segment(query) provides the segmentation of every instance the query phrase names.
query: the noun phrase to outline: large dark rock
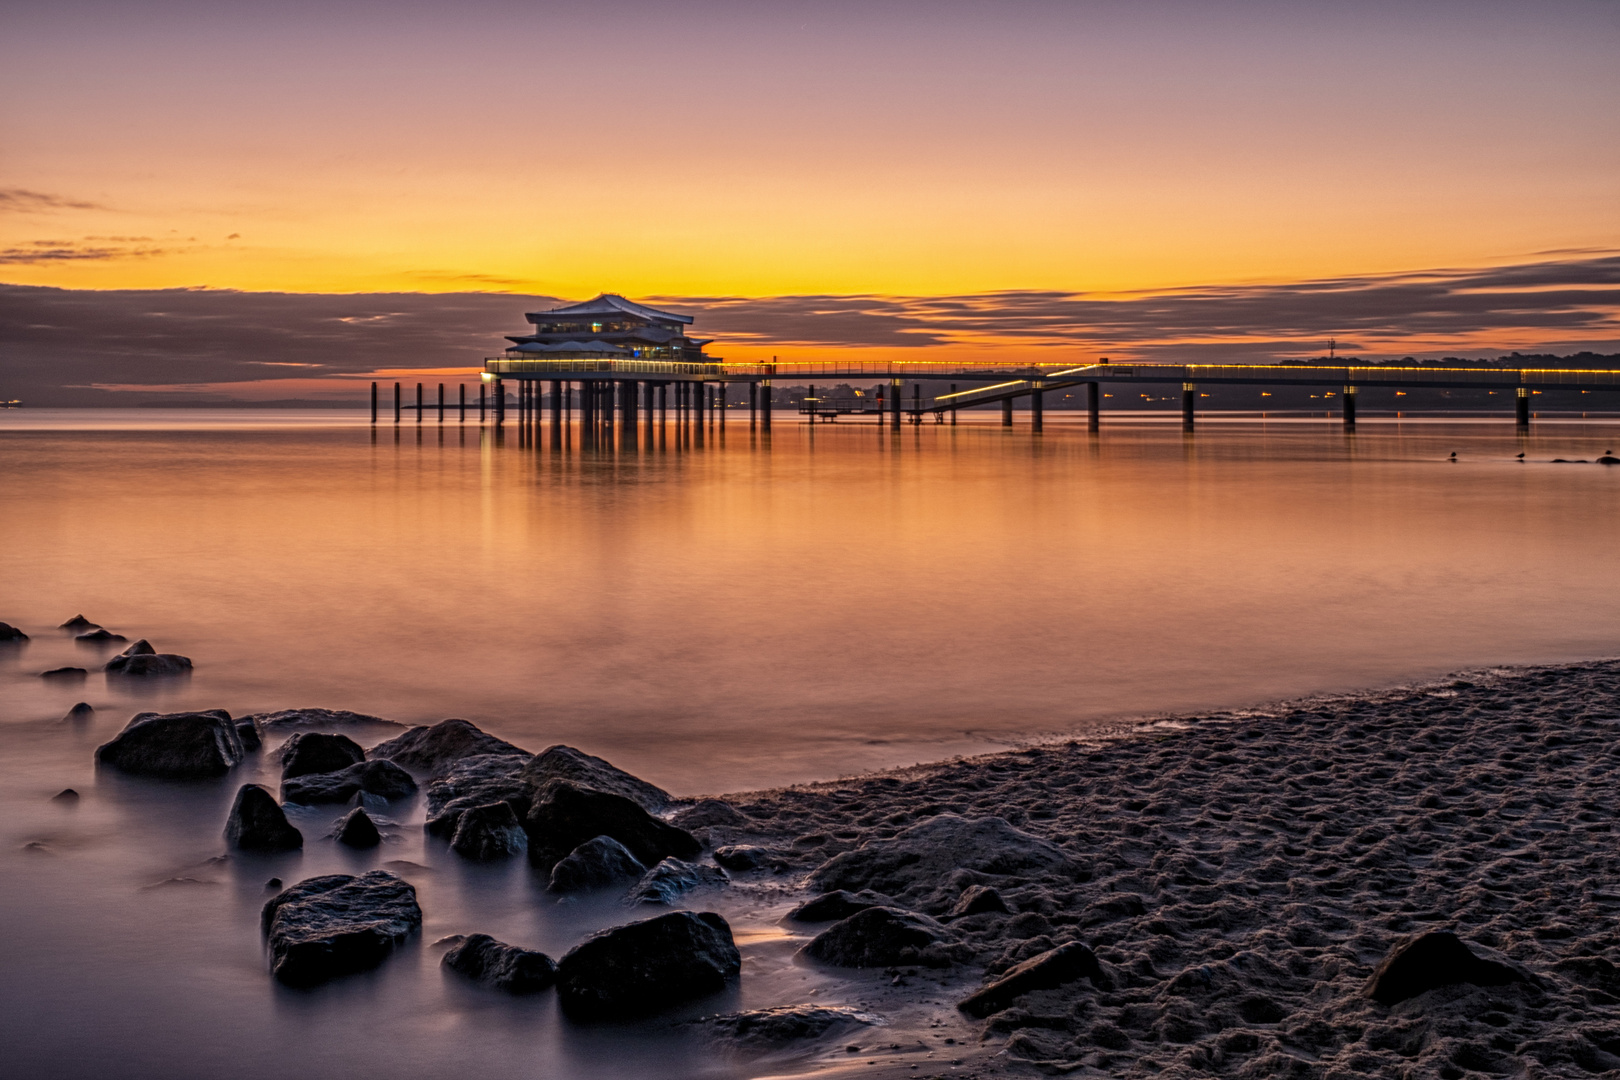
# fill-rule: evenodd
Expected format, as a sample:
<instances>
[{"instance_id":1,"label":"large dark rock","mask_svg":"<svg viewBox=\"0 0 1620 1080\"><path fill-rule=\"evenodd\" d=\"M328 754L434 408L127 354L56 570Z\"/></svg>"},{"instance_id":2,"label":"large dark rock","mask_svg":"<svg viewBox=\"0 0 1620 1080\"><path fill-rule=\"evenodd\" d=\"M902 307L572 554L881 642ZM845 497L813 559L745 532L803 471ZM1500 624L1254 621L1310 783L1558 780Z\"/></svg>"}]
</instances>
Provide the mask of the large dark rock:
<instances>
[{"instance_id":1,"label":"large dark rock","mask_svg":"<svg viewBox=\"0 0 1620 1080\"><path fill-rule=\"evenodd\" d=\"M525 823L531 840L531 857L537 865L548 868L582 843L604 834L622 843L642 864L650 867L666 857L693 858L701 852L701 845L691 834L651 816L640 804L626 797L560 780L548 782L540 791Z\"/></svg>"},{"instance_id":2,"label":"large dark rock","mask_svg":"<svg viewBox=\"0 0 1620 1080\"><path fill-rule=\"evenodd\" d=\"M340 843L356 849L366 849L377 847L381 842L381 835L375 824L363 807L355 807L339 820L334 830L333 837Z\"/></svg>"},{"instance_id":3,"label":"large dark rock","mask_svg":"<svg viewBox=\"0 0 1620 1080\"><path fill-rule=\"evenodd\" d=\"M129 640L123 635L114 633L99 627L75 636L75 641L89 645L109 644Z\"/></svg>"},{"instance_id":4,"label":"large dark rock","mask_svg":"<svg viewBox=\"0 0 1620 1080\"><path fill-rule=\"evenodd\" d=\"M527 838L521 822L507 802L495 802L487 805L469 808L460 814L457 826L450 843L451 848L463 856L476 861L492 861L507 858L522 852L527 848Z\"/></svg>"},{"instance_id":5,"label":"large dark rock","mask_svg":"<svg viewBox=\"0 0 1620 1080\"><path fill-rule=\"evenodd\" d=\"M719 992L740 972L740 957L727 922L718 913L678 911L596 933L566 954L558 965L558 991L564 1008L577 1017L604 1019L635 1016Z\"/></svg>"},{"instance_id":6,"label":"large dark rock","mask_svg":"<svg viewBox=\"0 0 1620 1080\"><path fill-rule=\"evenodd\" d=\"M241 761L245 753L229 713L222 710L170 714L140 713L111 741L97 748L97 762L134 774L181 779L210 777L224 774Z\"/></svg>"},{"instance_id":7,"label":"large dark rock","mask_svg":"<svg viewBox=\"0 0 1620 1080\"><path fill-rule=\"evenodd\" d=\"M22 642L30 640L28 635L18 628L8 623L0 622L0 642Z\"/></svg>"},{"instance_id":8,"label":"large dark rock","mask_svg":"<svg viewBox=\"0 0 1620 1080\"><path fill-rule=\"evenodd\" d=\"M801 1004L795 1005L708 1016L694 1022L714 1040L738 1049L763 1052L784 1049L798 1043L838 1035L863 1027L884 1024L882 1017L845 1006L823 1006Z\"/></svg>"},{"instance_id":9,"label":"large dark rock","mask_svg":"<svg viewBox=\"0 0 1620 1080\"><path fill-rule=\"evenodd\" d=\"M1366 995L1387 1007L1439 987L1464 983L1482 986L1501 986L1530 980L1527 972L1515 966L1481 958L1453 933L1448 931L1433 931L1397 945L1374 971L1365 988Z\"/></svg>"},{"instance_id":10,"label":"large dark rock","mask_svg":"<svg viewBox=\"0 0 1620 1080\"><path fill-rule=\"evenodd\" d=\"M286 780L306 775L339 771L365 760L365 752L356 742L345 735L319 732L300 732L291 736L275 754L282 764L282 779Z\"/></svg>"},{"instance_id":11,"label":"large dark rock","mask_svg":"<svg viewBox=\"0 0 1620 1080\"><path fill-rule=\"evenodd\" d=\"M568 893L627 886L631 882L638 880L646 873L646 868L621 844L609 836L597 836L576 848L552 867L548 888L557 893Z\"/></svg>"},{"instance_id":12,"label":"large dark rock","mask_svg":"<svg viewBox=\"0 0 1620 1080\"><path fill-rule=\"evenodd\" d=\"M959 1003L958 1008L970 1016L982 1018L1008 1008L1018 997L1035 991L1052 989L1087 977L1099 989L1111 988L1112 982L1103 970L1097 957L1089 947L1079 942L1070 942L1023 961L1005 973L998 979Z\"/></svg>"},{"instance_id":13,"label":"large dark rock","mask_svg":"<svg viewBox=\"0 0 1620 1080\"><path fill-rule=\"evenodd\" d=\"M106 663L103 670L108 673L134 677L158 677L184 675L192 669L192 663L189 658L176 654L158 654L146 640L141 639Z\"/></svg>"},{"instance_id":14,"label":"large dark rock","mask_svg":"<svg viewBox=\"0 0 1620 1080\"><path fill-rule=\"evenodd\" d=\"M347 711L318 708L305 708L253 714L242 719L256 723L261 732L271 735L286 731L328 731L339 728L379 729L398 731L403 729L402 725L379 717ZM367 729L366 734L373 734Z\"/></svg>"},{"instance_id":15,"label":"large dark rock","mask_svg":"<svg viewBox=\"0 0 1620 1080\"><path fill-rule=\"evenodd\" d=\"M402 768L388 761L366 761L335 772L309 774L285 781L280 785L284 801L308 805L349 802L357 793L366 793L390 800L408 797L416 792L417 788L414 778Z\"/></svg>"},{"instance_id":16,"label":"large dark rock","mask_svg":"<svg viewBox=\"0 0 1620 1080\"><path fill-rule=\"evenodd\" d=\"M609 762L564 745L554 745L536 756L523 768L522 777L534 791L537 799L542 790L551 783L561 781L630 799L650 813L661 811L672 799L666 791L613 766Z\"/></svg>"},{"instance_id":17,"label":"large dark rock","mask_svg":"<svg viewBox=\"0 0 1620 1080\"><path fill-rule=\"evenodd\" d=\"M269 789L257 784L244 784L239 788L227 820L225 836L231 846L243 849L265 851L283 851L299 849L304 844L301 832L288 821L283 810Z\"/></svg>"},{"instance_id":18,"label":"large dark rock","mask_svg":"<svg viewBox=\"0 0 1620 1080\"><path fill-rule=\"evenodd\" d=\"M339 976L373 968L422 926L422 914L412 885L385 871L374 870L360 876L330 875L307 879L268 900L261 915L261 928L268 940L274 977L292 986L312 986Z\"/></svg>"},{"instance_id":19,"label":"large dark rock","mask_svg":"<svg viewBox=\"0 0 1620 1080\"><path fill-rule=\"evenodd\" d=\"M700 865L674 858L665 858L645 874L630 891L628 902L635 903L672 905L687 893L700 888L724 886L730 882L727 874L720 868Z\"/></svg>"},{"instance_id":20,"label":"large dark rock","mask_svg":"<svg viewBox=\"0 0 1620 1080\"><path fill-rule=\"evenodd\" d=\"M1070 860L1056 845L1018 829L999 818L966 818L946 813L910 827L890 839L870 841L855 850L839 854L815 870L809 882L820 890L874 890L909 902L938 888L956 870L965 869L988 875L1029 875L1068 869Z\"/></svg>"},{"instance_id":21,"label":"large dark rock","mask_svg":"<svg viewBox=\"0 0 1620 1080\"><path fill-rule=\"evenodd\" d=\"M80 613L59 626L59 629L81 632L99 629L100 625L89 620Z\"/></svg>"},{"instance_id":22,"label":"large dark rock","mask_svg":"<svg viewBox=\"0 0 1620 1080\"><path fill-rule=\"evenodd\" d=\"M856 893L840 890L822 894L804 902L789 913L788 918L797 921L811 923L838 921L867 908L893 905L892 899L869 890Z\"/></svg>"},{"instance_id":23,"label":"large dark rock","mask_svg":"<svg viewBox=\"0 0 1620 1080\"><path fill-rule=\"evenodd\" d=\"M262 746L262 741L258 730L254 723L249 720L239 720L234 724L245 751L252 752L259 750Z\"/></svg>"},{"instance_id":24,"label":"large dark rock","mask_svg":"<svg viewBox=\"0 0 1620 1080\"><path fill-rule=\"evenodd\" d=\"M441 963L443 967L489 987L513 994L534 993L545 989L555 983L557 964L543 952L527 950L500 942L485 934L472 934L445 954Z\"/></svg>"},{"instance_id":25,"label":"large dark rock","mask_svg":"<svg viewBox=\"0 0 1620 1080\"><path fill-rule=\"evenodd\" d=\"M950 956L942 946L949 940L945 928L931 918L894 907L872 907L860 911L836 923L815 937L801 951L809 957L834 966L860 968L914 965L941 967L950 965Z\"/></svg>"},{"instance_id":26,"label":"large dark rock","mask_svg":"<svg viewBox=\"0 0 1620 1080\"><path fill-rule=\"evenodd\" d=\"M529 759L529 752L486 733L465 719L448 719L434 725L412 727L399 736L374 746L368 754L372 760L390 760L419 775L434 776L444 773L452 763L465 758L486 755L509 755Z\"/></svg>"},{"instance_id":27,"label":"large dark rock","mask_svg":"<svg viewBox=\"0 0 1620 1080\"><path fill-rule=\"evenodd\" d=\"M427 813L426 829L430 834L449 839L453 836L461 814L467 809L500 801L508 803L520 819L526 817L532 801L530 785L519 776L527 759L510 753L470 756L452 762L441 776L430 782L426 791Z\"/></svg>"}]
</instances>

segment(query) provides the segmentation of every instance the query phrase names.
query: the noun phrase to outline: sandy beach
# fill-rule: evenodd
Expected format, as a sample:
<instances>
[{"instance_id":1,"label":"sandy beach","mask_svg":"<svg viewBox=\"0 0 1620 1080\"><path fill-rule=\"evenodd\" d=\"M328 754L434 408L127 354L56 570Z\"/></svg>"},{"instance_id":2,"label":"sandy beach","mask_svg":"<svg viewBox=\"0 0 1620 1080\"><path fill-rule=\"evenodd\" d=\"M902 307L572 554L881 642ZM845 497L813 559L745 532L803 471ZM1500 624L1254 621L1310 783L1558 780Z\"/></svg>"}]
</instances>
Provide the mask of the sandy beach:
<instances>
[{"instance_id":1,"label":"sandy beach","mask_svg":"<svg viewBox=\"0 0 1620 1080\"><path fill-rule=\"evenodd\" d=\"M1296 703L1284 707L1162 720L1102 739L1070 742L842 781L730 796L677 813L712 847L741 844L767 848L773 867L737 875L737 881L874 889L895 905L940 919L955 960L947 970L893 964L871 980L872 1005L915 1014L889 1055L850 1054L849 1075L972 1076L1023 1072L1127 1077L1203 1075L1337 1077L1587 1076L1620 1074L1620 936L1612 770L1620 721L1620 661L1469 673L1433 685ZM1386 1008L1364 993L1374 969L1401 941L1430 930L1452 930L1476 952L1520 964L1534 981L1493 987L1453 984ZM973 869L974 850L942 876L938 860L881 857L944 816L999 819L1062 850L1064 862L1034 870ZM1085 942L1102 962L1107 989L1084 979L1026 995L971 1026L972 1041L944 1036L962 1022L944 1002L972 986L962 969L982 970L985 981L1068 941ZM974 886L994 888L1008 911L949 916Z\"/></svg>"}]
</instances>

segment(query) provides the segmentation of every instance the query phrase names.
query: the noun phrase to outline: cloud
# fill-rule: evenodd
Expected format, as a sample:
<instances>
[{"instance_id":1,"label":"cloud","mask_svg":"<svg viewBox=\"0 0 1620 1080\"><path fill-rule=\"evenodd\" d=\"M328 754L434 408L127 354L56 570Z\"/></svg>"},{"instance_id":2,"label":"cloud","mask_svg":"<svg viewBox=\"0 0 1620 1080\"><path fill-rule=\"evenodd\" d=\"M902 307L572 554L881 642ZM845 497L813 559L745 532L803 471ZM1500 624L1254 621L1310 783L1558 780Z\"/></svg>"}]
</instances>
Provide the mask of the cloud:
<instances>
[{"instance_id":1,"label":"cloud","mask_svg":"<svg viewBox=\"0 0 1620 1080\"><path fill-rule=\"evenodd\" d=\"M106 208L98 204L86 201L72 200L60 196L17 188L0 188L0 208L16 212L48 212L60 210L98 210Z\"/></svg>"}]
</instances>

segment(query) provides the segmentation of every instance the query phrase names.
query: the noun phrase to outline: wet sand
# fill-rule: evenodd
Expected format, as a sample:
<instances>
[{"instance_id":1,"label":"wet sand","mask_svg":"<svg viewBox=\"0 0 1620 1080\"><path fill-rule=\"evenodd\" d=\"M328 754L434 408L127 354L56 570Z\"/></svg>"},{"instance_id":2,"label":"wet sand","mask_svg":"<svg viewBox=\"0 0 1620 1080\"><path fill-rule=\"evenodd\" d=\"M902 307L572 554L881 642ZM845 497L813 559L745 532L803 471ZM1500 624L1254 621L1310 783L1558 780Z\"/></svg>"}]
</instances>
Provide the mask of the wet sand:
<instances>
[{"instance_id":1,"label":"wet sand","mask_svg":"<svg viewBox=\"0 0 1620 1080\"><path fill-rule=\"evenodd\" d=\"M962 870L933 881L890 876L900 906L943 917L971 884L995 886L1011 910L951 920L949 933L973 958L946 971L899 967L863 973L843 988L894 1022L857 1052L823 1054L818 1065L834 1075L983 1076L999 1075L1412 1077L1617 1075L1620 1065L1620 858L1613 831L1616 767L1620 762L1620 661L1476 672L1424 686L1153 722L1094 738L844 780L722 797L745 819L698 830L712 846L743 843L769 847L778 867L736 875L738 887L809 896L808 875L834 855L887 840L934 816L997 817L1059 846L1071 861L1057 871L1003 875ZM1442 988L1387 1008L1363 994L1372 969L1406 936L1443 928L1529 968L1538 985ZM1082 981L1029 995L983 1022L961 1016L954 1001L1015 964L1069 940L1091 945L1114 982L1109 990Z\"/></svg>"}]
</instances>

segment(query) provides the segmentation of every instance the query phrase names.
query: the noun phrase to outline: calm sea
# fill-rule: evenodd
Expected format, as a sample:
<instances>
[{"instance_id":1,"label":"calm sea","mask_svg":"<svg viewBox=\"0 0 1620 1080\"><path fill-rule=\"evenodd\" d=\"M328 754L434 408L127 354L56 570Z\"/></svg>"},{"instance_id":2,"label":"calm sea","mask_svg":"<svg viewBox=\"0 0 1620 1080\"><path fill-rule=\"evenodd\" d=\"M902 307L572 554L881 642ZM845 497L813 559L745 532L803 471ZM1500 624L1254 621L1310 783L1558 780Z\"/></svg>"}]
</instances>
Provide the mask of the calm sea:
<instances>
[{"instance_id":1,"label":"calm sea","mask_svg":"<svg viewBox=\"0 0 1620 1080\"><path fill-rule=\"evenodd\" d=\"M1396 683L1469 667L1609 656L1620 651L1619 469L1566 463L1620 447L1620 424L1545 421L1521 439L1508 421L1366 420L1353 436L1324 420L1207 420L1189 437L1167 418L1106 424L1099 436L1050 413L1044 435L980 420L891 431L870 422L806 427L788 415L764 438L735 416L697 441L673 428L636 450L560 448L471 424L367 425L341 413L0 412L0 617L35 636L0 655L0 920L9 936L0 989L0 1056L29 1076L427 1076L474 1069L487 1076L707 1075L725 1068L668 1042L569 1028L541 1001L511 1004L441 981L425 944L369 976L310 995L277 990L264 975L255 921L264 881L408 859L429 918L424 938L481 930L556 952L620 913L551 905L523 867L472 868L421 841L419 807L383 854L352 857L319 840L327 812L299 822L311 840L301 858L221 862L220 828L235 784L172 786L95 775L90 754L137 710L217 707L240 713L299 706L354 709L413 724L459 715L530 749L569 742L682 794L746 789L930 760L1128 718ZM76 613L195 660L192 679L134 694L93 675L75 686L44 682L39 670L103 660L52 628ZM751 939L741 1003L796 1001L810 975L791 963L766 904L725 901ZM87 727L55 722L79 699L98 709ZM85 795L74 809L48 800L67 785Z\"/></svg>"}]
</instances>

